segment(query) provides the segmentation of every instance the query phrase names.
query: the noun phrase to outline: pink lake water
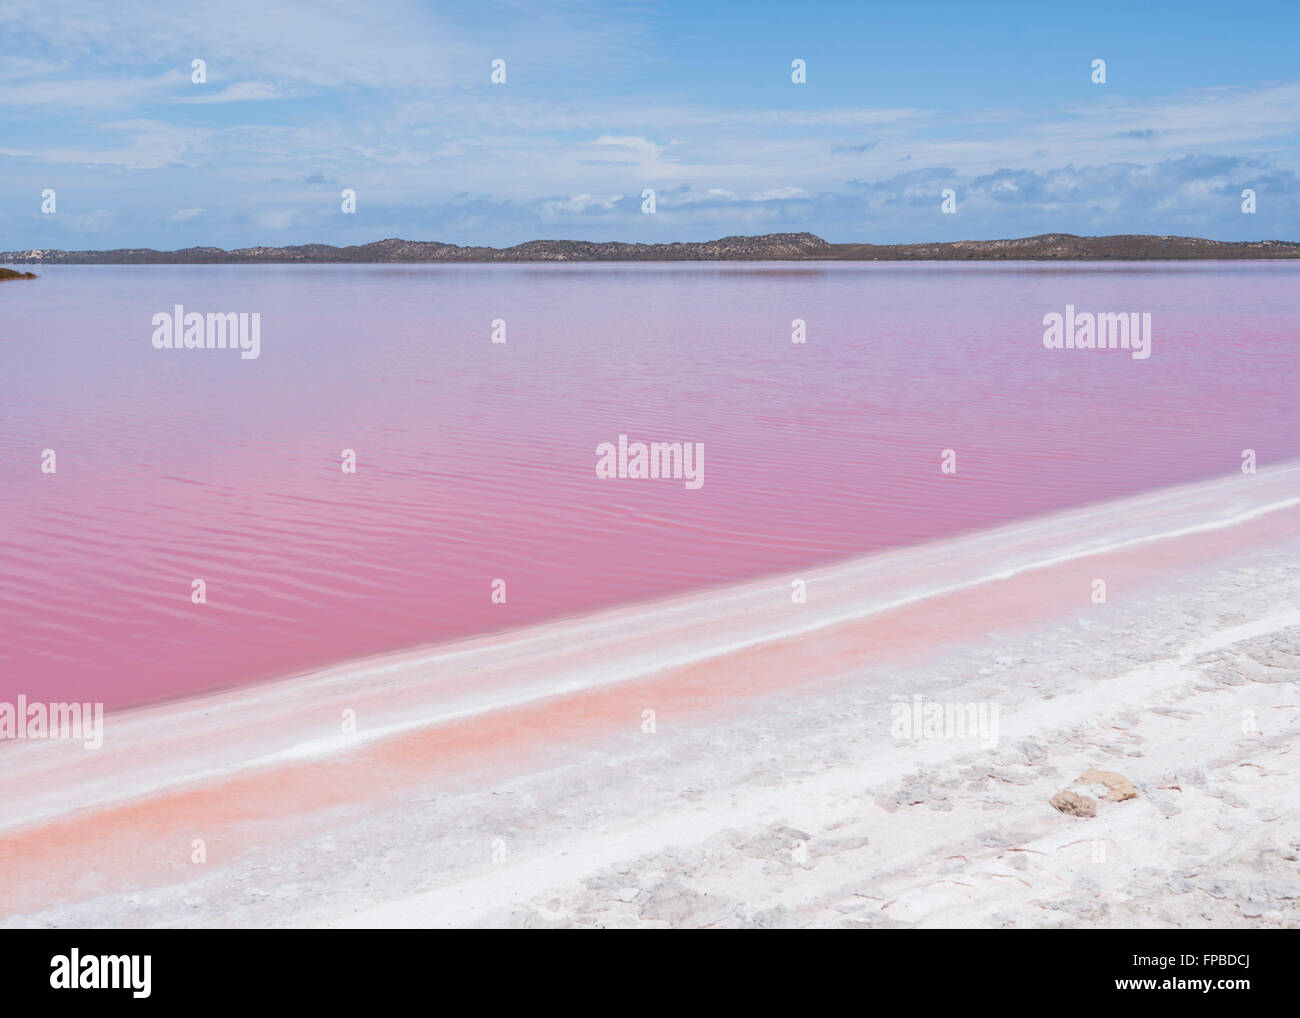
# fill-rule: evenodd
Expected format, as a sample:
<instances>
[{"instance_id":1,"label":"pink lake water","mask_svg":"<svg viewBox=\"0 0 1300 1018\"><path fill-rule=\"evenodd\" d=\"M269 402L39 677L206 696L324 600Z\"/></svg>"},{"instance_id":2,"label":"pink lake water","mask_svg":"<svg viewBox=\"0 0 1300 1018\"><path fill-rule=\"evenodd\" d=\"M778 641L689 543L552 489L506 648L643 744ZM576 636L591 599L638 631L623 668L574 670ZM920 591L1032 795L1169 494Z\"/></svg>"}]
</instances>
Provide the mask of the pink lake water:
<instances>
[{"instance_id":1,"label":"pink lake water","mask_svg":"<svg viewBox=\"0 0 1300 1018\"><path fill-rule=\"evenodd\" d=\"M1281 263L1105 264L799 264L538 266L62 266L42 268L39 281L0 284L0 700L98 700L115 707L283 675L351 657L452 639L823 563L1133 493L1240 471L1242 449L1255 449L1261 466L1300 456L1300 266ZM178 303L189 311L261 313L261 356L153 349L151 318ZM1045 350L1042 317L1069 304L1083 311L1152 313L1152 357L1140 362L1121 350ZM705 446L704 487L690 491L681 480L598 479L595 448L626 433L631 441L698 442ZM807 321L807 343L791 343L792 319ZM493 319L506 321L506 344L489 341ZM955 450L957 473L940 472L942 450ZM207 604L191 603L193 579L205 580ZM356 450L357 473L340 470L342 450ZM42 450L55 450L57 473L41 473ZM506 580L507 604L490 599L495 578Z\"/></svg>"}]
</instances>

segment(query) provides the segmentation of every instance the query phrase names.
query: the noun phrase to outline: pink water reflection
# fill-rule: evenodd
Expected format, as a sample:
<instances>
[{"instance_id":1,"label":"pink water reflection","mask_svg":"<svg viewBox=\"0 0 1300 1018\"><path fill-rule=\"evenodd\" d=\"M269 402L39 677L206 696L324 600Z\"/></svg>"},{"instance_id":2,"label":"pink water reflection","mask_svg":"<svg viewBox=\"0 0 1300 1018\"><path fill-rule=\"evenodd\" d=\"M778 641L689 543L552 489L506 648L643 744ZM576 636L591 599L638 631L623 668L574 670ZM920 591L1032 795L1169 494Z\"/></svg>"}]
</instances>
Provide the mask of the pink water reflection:
<instances>
[{"instance_id":1,"label":"pink water reflection","mask_svg":"<svg viewBox=\"0 0 1300 1018\"><path fill-rule=\"evenodd\" d=\"M1300 267L1265 262L1155 266L874 265L49 267L39 281L0 290L0 457L5 479L0 555L0 698L92 699L120 705L270 677L344 658L459 637L801 567L1147 489L1234 472L1246 447L1266 464L1300 456L1294 397L1300 370ZM1119 351L1044 351L1041 317L1070 303L1082 310L1151 312L1155 329L1152 358L1140 362ZM179 303L198 311L260 311L262 357L248 362L227 351L154 351L150 317ZM624 433L640 441L703 442L706 483L597 479L595 447ZM957 475L939 472L941 450L956 450ZM57 475L39 473L44 448L57 451ZM208 604L191 604L192 579L206 580ZM357 450L358 473L340 471L341 450ZM489 342L492 320L507 321L507 344ZM807 343L790 343L792 319L807 321ZM507 605L489 599L494 578L507 581Z\"/></svg>"}]
</instances>

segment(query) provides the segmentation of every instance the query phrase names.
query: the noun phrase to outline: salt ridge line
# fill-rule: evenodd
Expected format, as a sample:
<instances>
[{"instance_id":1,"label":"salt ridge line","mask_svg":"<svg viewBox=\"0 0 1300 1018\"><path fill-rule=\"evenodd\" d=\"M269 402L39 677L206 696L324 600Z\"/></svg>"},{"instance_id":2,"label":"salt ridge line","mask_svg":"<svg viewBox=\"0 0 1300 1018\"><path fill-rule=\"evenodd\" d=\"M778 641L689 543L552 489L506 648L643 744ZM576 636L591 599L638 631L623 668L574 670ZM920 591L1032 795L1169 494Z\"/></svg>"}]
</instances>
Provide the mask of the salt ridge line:
<instances>
[{"instance_id":1,"label":"salt ridge line","mask_svg":"<svg viewBox=\"0 0 1300 1018\"><path fill-rule=\"evenodd\" d=\"M955 538L948 538L837 563L733 585L715 592L694 592L672 598L668 603L646 606L637 619L644 625L693 607L696 600L707 597L713 606L743 602L760 589L765 590L795 576L843 576L847 571L861 572L960 541L983 542L1000 533L1023 531L1106 509L1131 508L1168 499L1175 493L1189 494L1236 484L1232 477L1144 494L1091 507L1077 507L1045 517L1033 518ZM1077 548L1056 560L1033 561L968 583L972 585L1011 577L1021 572L1123 548L1128 545L1174 537L1202 529L1214 530L1244 522L1250 513L1262 514L1300 504L1300 496L1244 511L1244 515L1101 546ZM556 623L542 623L537 631L491 644L494 651L524 646L544 636L568 642L572 637L599 630L608 624L605 615L628 610L617 607L600 611L596 616L564 621L564 634L553 633ZM426 659L377 664L331 677L321 676L320 685L373 675L387 674L435 658L443 662L483 653L483 647L459 649L449 644L444 651L432 647ZM1265 477L1275 479L1286 474L1300 472L1300 464L1271 470ZM813 629L858 617L857 612L812 625ZM861 617L910 601L901 601L863 611ZM923 600L959 586L913 596L913 600ZM691 605L682 605L683 598L691 599Z\"/></svg>"},{"instance_id":2,"label":"salt ridge line","mask_svg":"<svg viewBox=\"0 0 1300 1018\"><path fill-rule=\"evenodd\" d=\"M854 579L853 575L901 561L924 552L955 551L969 543L984 543L1002 534L1023 536L1079 517L1124 508L1132 510L1239 485L1239 480L1232 476L1145 493L1097 505L1071 508L1048 516L1028 518L985 530L790 573L730 585L715 591L692 592L638 608L638 624L644 629L665 618L671 619L696 608L703 598L714 608L743 602L791 577ZM427 650L399 650L285 676L249 687L274 696L272 685L294 684L294 696L301 692L300 683L318 689L371 677L388 675L432 663L444 664L490 652L497 654L547 641L567 649L575 638L598 633L609 628L611 616L628 612L628 606L615 606L578 618L539 623L516 631L517 635L502 634L488 646L464 646L480 643L490 637L472 636L446 644L429 645ZM971 581L962 581L970 586L1010 578L1018 573L1107 552L1135 544L1232 526L1249 518L1300 504L1300 497L1246 510L1244 515L1104 545L1076 548L1053 560L1036 560ZM913 602L905 600L884 605L854 608L851 613L793 631L791 636ZM1274 467L1264 473L1260 480L1274 480L1300 471L1300 463ZM173 716L179 719L238 705L232 704L208 704ZM957 586L908 596L917 601L964 588ZM116 712L120 716L156 709L144 705ZM200 694L199 701L218 694Z\"/></svg>"},{"instance_id":3,"label":"salt ridge line","mask_svg":"<svg viewBox=\"0 0 1300 1018\"><path fill-rule=\"evenodd\" d=\"M606 686L723 657L728 654L922 602L932 598L965 591L1034 570L1131 547L1182 536L1224 529L1273 512L1300 505L1300 496L1245 510L1229 517L1041 559L965 581L846 612L748 639L679 656L670 660L626 667L612 677L574 681L439 714L390 724L343 736L309 740L243 761L172 777L130 791L102 796L76 805L77 810L142 799L170 788L213 781L282 764L318 759L385 739L478 716ZM443 656L436 652L428 657L384 665L349 674L349 678L436 665ZM0 823L0 831L38 823L69 812L66 808L32 813ZM475 651L459 651L458 656Z\"/></svg>"},{"instance_id":4,"label":"salt ridge line","mask_svg":"<svg viewBox=\"0 0 1300 1018\"><path fill-rule=\"evenodd\" d=\"M768 643L807 634L823 628L905 607L948 594L961 592L1027 572L1161 540L1227 528L1275 511L1300 506L1300 496L1249 510L1224 520L1213 521L1091 549L1060 555L985 575L969 581L939 587L862 609L857 609L708 650L682 655L644 667L624 669L603 681L574 681L544 692L519 695L422 719L399 722L352 734L305 742L249 761L248 766L312 759L362 743L375 741L488 713L626 681L711 660ZM388 670L434 662L435 658L388 666Z\"/></svg>"}]
</instances>

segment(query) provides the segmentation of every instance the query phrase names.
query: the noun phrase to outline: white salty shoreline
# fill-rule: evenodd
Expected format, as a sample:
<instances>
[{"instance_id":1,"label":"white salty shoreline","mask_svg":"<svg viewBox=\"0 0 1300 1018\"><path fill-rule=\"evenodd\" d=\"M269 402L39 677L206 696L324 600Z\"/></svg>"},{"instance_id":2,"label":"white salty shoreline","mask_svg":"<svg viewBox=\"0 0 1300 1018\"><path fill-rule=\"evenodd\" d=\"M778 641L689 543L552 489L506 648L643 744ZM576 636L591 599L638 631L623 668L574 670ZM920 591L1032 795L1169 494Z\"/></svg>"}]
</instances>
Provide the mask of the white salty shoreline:
<instances>
[{"instance_id":1,"label":"white salty shoreline","mask_svg":"<svg viewBox=\"0 0 1300 1018\"><path fill-rule=\"evenodd\" d=\"M0 922L6 925L412 925L896 926L1288 925L1300 924L1300 554L1300 468L1289 466L1125 500L798 574L808 582L809 604L792 605L789 576L344 666L255 687L110 716L105 749L92 753L53 743L1 747ZM889 735L890 704L919 694L936 701L998 704L1001 741L991 750L960 738L902 742ZM1122 773L1140 793L1087 819L1059 814L1047 801L1090 767ZM99 841L81 881L67 887L68 837ZM341 710L357 710L358 736L337 735ZM1091 578L1108 578L1108 604L1090 603ZM190 861L194 839L205 841L207 862ZM656 710L656 732L642 731L643 710Z\"/></svg>"}]
</instances>

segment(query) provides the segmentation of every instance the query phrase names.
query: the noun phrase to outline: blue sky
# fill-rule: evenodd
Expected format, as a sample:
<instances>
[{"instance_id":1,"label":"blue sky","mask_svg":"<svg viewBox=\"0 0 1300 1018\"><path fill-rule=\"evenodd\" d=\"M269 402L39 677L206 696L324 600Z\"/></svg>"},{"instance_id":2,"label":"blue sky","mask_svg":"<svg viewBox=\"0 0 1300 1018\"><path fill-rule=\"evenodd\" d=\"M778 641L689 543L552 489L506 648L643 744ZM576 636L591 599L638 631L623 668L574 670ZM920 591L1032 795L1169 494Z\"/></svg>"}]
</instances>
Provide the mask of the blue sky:
<instances>
[{"instance_id":1,"label":"blue sky","mask_svg":"<svg viewBox=\"0 0 1300 1018\"><path fill-rule=\"evenodd\" d=\"M540 237L657 242L808 229L832 241L898 242L1022 236L1045 232L1190 234L1222 239L1300 238L1300 3L897 3L473 2L181 2L4 0L0 22L0 249L350 244L390 237L502 246ZM356 190L357 214L340 212L341 189ZM940 213L942 189L957 192L957 214ZM643 188L657 191L657 214L641 213ZM1257 213L1241 213L1242 189L1257 191ZM506 60L506 84L490 83L491 61ZM207 83L190 81L194 58L206 60ZM40 213L45 188L57 192L55 215ZM806 61L807 83L790 81L795 58ZM1096 58L1106 60L1106 84L1090 81Z\"/></svg>"}]
</instances>

